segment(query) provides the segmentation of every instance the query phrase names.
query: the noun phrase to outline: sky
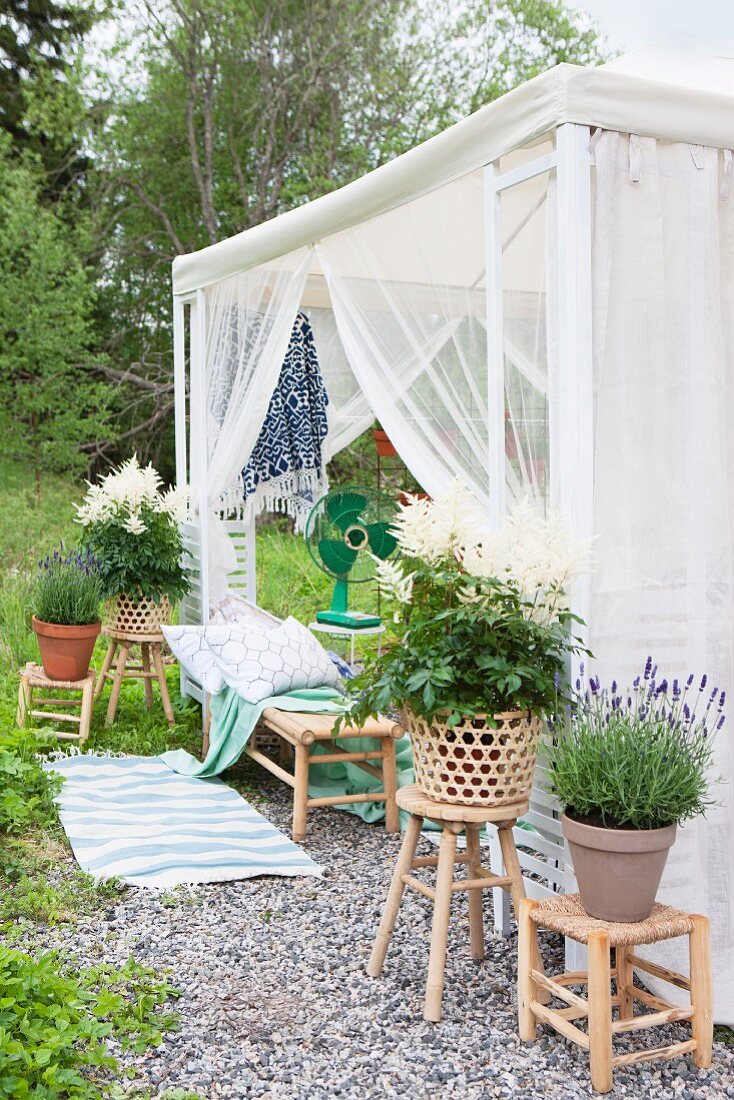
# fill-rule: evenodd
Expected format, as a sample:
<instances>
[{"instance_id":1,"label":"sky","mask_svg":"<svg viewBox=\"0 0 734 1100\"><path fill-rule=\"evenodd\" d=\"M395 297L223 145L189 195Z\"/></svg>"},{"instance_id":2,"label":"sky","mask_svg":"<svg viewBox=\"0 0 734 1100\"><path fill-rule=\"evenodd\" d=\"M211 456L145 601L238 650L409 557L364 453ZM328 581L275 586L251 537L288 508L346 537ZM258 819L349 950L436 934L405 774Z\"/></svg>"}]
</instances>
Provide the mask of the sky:
<instances>
[{"instance_id":1,"label":"sky","mask_svg":"<svg viewBox=\"0 0 734 1100\"><path fill-rule=\"evenodd\" d=\"M734 0L570 0L569 6L588 12L606 37L610 48L615 51L625 51L649 45L667 46L689 50L734 54Z\"/></svg>"}]
</instances>

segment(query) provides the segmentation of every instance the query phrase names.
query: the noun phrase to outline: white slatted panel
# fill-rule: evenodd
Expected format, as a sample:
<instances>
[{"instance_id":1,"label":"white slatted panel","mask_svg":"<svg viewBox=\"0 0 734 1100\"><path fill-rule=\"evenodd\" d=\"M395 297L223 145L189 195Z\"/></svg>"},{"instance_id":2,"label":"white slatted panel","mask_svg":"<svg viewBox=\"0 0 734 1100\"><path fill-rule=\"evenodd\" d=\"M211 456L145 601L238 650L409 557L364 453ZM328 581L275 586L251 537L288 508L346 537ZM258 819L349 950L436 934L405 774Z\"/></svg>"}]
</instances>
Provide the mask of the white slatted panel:
<instances>
[{"instance_id":1,"label":"white slatted panel","mask_svg":"<svg viewBox=\"0 0 734 1100\"><path fill-rule=\"evenodd\" d=\"M546 790L547 762L540 756L536 767L529 811L523 818L524 823L532 828L515 827L513 831L521 867L523 871L527 896L534 898L541 898L557 893L566 893L574 889L574 880L564 839L562 835L558 801ZM503 935L509 935L511 922L510 898L506 891L496 888L493 892L495 930ZM502 860L496 828L487 826L491 839L491 854L493 870L502 867Z\"/></svg>"},{"instance_id":2,"label":"white slatted panel","mask_svg":"<svg viewBox=\"0 0 734 1100\"><path fill-rule=\"evenodd\" d=\"M247 599L254 602L256 598L255 551L255 523L248 524L235 520L225 521L225 527L233 542L237 558L237 569L229 575L228 586ZM188 625L199 625L208 620L208 612L204 615L201 600L200 567L200 528L195 522L187 522L182 528L185 566L189 573L190 587L188 594L180 605L180 623ZM204 694L200 684L192 678L181 668L181 693L204 703Z\"/></svg>"}]
</instances>

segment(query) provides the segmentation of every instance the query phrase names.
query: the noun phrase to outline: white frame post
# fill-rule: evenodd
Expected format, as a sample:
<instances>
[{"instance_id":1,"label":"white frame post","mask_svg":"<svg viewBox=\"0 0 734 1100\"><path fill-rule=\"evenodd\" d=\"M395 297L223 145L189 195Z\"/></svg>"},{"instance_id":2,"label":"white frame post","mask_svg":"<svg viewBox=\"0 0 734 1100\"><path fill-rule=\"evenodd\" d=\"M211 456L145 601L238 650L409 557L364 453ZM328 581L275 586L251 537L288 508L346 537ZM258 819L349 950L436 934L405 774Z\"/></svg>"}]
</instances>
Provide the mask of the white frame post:
<instances>
[{"instance_id":1,"label":"white frame post","mask_svg":"<svg viewBox=\"0 0 734 1100\"><path fill-rule=\"evenodd\" d=\"M492 529L498 531L506 508L505 427L504 411L505 403L503 272L502 217L501 195L497 188L498 170L493 163L484 168L485 223L486 291L487 317L488 456L489 517ZM506 894L499 889L496 893Z\"/></svg>"},{"instance_id":2,"label":"white frame post","mask_svg":"<svg viewBox=\"0 0 734 1100\"><path fill-rule=\"evenodd\" d=\"M568 123L557 129L557 237L558 307L557 312L558 366L550 412L551 428L551 503L565 518L573 535L584 540L593 536L594 439L592 314L591 203L590 127ZM591 611L591 578L589 574L578 581L573 593L573 609L588 625L579 633L588 638ZM584 969L586 952L582 945L566 939L566 966L571 971ZM579 659L571 661L572 681L578 676Z\"/></svg>"},{"instance_id":3,"label":"white frame post","mask_svg":"<svg viewBox=\"0 0 734 1100\"><path fill-rule=\"evenodd\" d=\"M194 502L198 516L201 616L203 626L209 622L209 567L208 522L208 455L206 429L207 425L205 302L204 290L198 290L191 304L190 388L191 426L191 480L195 495Z\"/></svg>"}]
</instances>

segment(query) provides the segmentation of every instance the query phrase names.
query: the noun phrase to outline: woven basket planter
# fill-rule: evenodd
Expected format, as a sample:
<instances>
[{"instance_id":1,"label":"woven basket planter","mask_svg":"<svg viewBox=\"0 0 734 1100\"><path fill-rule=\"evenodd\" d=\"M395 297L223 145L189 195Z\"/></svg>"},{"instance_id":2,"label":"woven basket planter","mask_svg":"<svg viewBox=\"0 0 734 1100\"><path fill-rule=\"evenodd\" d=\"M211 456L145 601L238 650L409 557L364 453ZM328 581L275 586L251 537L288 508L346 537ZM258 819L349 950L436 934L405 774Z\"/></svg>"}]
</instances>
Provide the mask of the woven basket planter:
<instances>
[{"instance_id":1,"label":"woven basket planter","mask_svg":"<svg viewBox=\"0 0 734 1100\"><path fill-rule=\"evenodd\" d=\"M486 724L486 716L467 717L454 727L449 727L437 718L430 724L405 707L403 714L403 723L409 732L412 744L416 782L424 793L435 801L478 806L491 806L514 803L527 799L530 794L542 724L541 719L527 711L513 711L494 714L497 729Z\"/></svg>"},{"instance_id":2,"label":"woven basket planter","mask_svg":"<svg viewBox=\"0 0 734 1100\"><path fill-rule=\"evenodd\" d=\"M129 634L160 634L162 625L170 622L172 607L169 599L165 595L159 603L145 597L136 601L131 597L123 594L108 602L106 620L106 624L109 629Z\"/></svg>"}]
</instances>

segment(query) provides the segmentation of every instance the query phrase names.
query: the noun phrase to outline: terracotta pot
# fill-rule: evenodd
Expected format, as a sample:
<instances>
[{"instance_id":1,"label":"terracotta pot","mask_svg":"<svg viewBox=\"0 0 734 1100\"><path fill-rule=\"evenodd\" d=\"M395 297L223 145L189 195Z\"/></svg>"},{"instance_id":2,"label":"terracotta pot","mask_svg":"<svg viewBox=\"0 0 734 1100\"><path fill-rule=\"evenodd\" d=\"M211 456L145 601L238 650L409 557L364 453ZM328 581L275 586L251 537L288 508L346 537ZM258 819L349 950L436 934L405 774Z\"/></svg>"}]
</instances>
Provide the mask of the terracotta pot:
<instances>
[{"instance_id":1,"label":"terracotta pot","mask_svg":"<svg viewBox=\"0 0 734 1100\"><path fill-rule=\"evenodd\" d=\"M429 493L421 492L412 493L414 492L401 491L398 495L398 503L404 506L406 506L414 500L431 500Z\"/></svg>"},{"instance_id":2,"label":"terracotta pot","mask_svg":"<svg viewBox=\"0 0 734 1100\"><path fill-rule=\"evenodd\" d=\"M541 719L527 711L511 711L494 714L497 727L489 726L485 714L463 719L454 727L449 727L437 716L430 724L406 706L403 710L403 724L410 734L416 782L423 792L436 801L467 805L493 806L523 802L529 799L542 724Z\"/></svg>"},{"instance_id":3,"label":"terracotta pot","mask_svg":"<svg viewBox=\"0 0 734 1100\"><path fill-rule=\"evenodd\" d=\"M650 830L608 829L585 824L562 814L562 830L568 842L583 906L591 917L614 922L633 923L645 920L651 913L667 858L676 836L676 824Z\"/></svg>"},{"instance_id":4,"label":"terracotta pot","mask_svg":"<svg viewBox=\"0 0 734 1100\"><path fill-rule=\"evenodd\" d=\"M380 429L373 429L373 437L376 445L377 453L382 457L393 457L397 456L397 452L389 437L385 431Z\"/></svg>"},{"instance_id":5,"label":"terracotta pot","mask_svg":"<svg viewBox=\"0 0 734 1100\"><path fill-rule=\"evenodd\" d=\"M32 625L37 636L43 669L49 679L72 682L84 679L88 673L95 642L101 630L101 622L84 625L67 625L46 623L33 616Z\"/></svg>"}]
</instances>

